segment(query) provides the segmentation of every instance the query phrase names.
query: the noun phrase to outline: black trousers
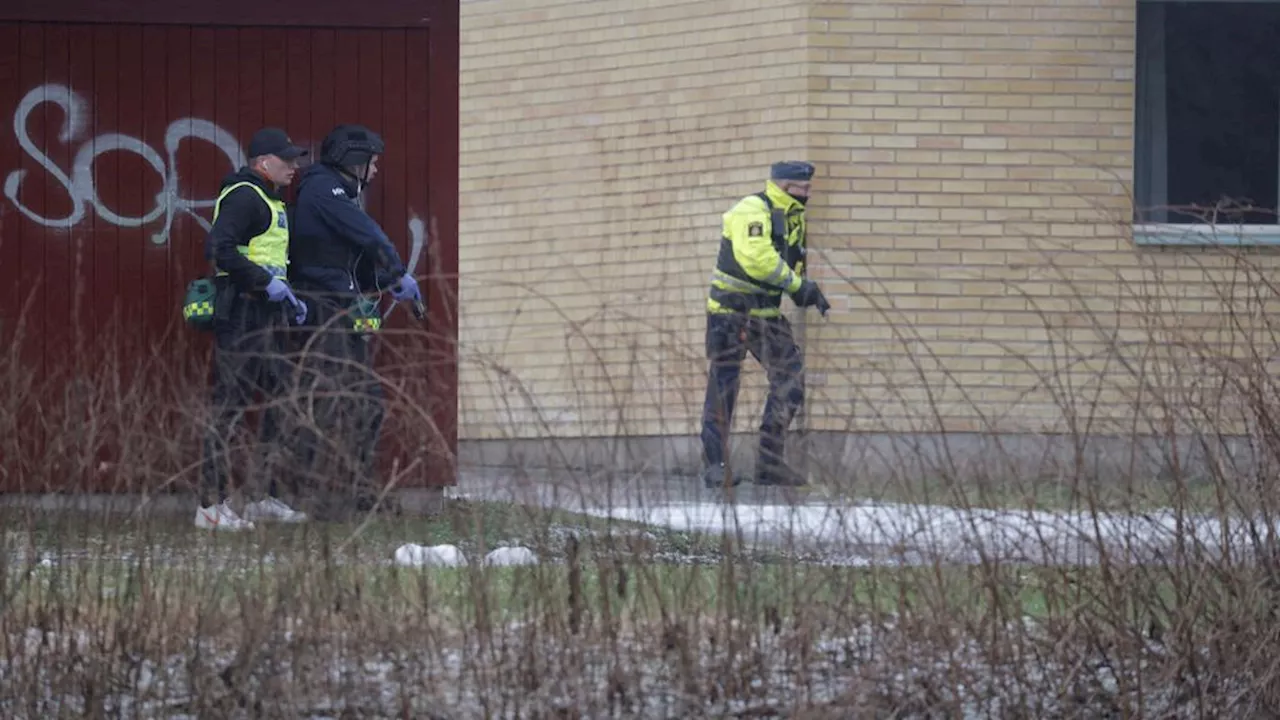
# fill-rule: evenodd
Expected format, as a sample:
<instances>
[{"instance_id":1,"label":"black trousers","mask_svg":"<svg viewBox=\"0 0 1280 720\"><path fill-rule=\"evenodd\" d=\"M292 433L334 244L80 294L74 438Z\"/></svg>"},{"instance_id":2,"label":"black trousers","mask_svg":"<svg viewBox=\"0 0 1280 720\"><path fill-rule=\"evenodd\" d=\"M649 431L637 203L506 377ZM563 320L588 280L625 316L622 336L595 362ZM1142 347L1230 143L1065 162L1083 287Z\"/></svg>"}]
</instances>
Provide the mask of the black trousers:
<instances>
[{"instance_id":1,"label":"black trousers","mask_svg":"<svg viewBox=\"0 0 1280 720\"><path fill-rule=\"evenodd\" d=\"M727 451L726 444L738 394L742 364L748 352L760 363L768 375L769 391L761 422L757 468L783 464L786 430L804 403L803 358L786 317L759 318L741 314L707 314L706 351L709 363L708 379L703 409L701 437L705 461L709 466L725 463Z\"/></svg>"},{"instance_id":2,"label":"black trousers","mask_svg":"<svg viewBox=\"0 0 1280 720\"><path fill-rule=\"evenodd\" d=\"M281 332L288 322L283 305L261 297L237 292L226 279L218 278L214 327L215 342L211 375L211 420L203 440L200 488L200 503L206 506L226 499L228 482L231 474L230 454L243 434L245 414L257 395L270 402L280 389L281 357ZM259 460L257 473L269 476L269 491L273 496L278 492L274 474L266 465L264 448L259 444L256 454ZM263 427L268 435L271 428Z\"/></svg>"},{"instance_id":3,"label":"black trousers","mask_svg":"<svg viewBox=\"0 0 1280 720\"><path fill-rule=\"evenodd\" d=\"M322 499L330 498L337 502L368 497L377 488L375 451L385 417L384 394L380 379L373 369L372 335L354 332L348 312L352 296L303 290L297 293L310 309L306 326L291 330L290 352L294 371L288 378L289 391L297 399L296 412L291 414L291 427L282 427L281 432L292 433L295 482L322 492Z\"/></svg>"}]
</instances>

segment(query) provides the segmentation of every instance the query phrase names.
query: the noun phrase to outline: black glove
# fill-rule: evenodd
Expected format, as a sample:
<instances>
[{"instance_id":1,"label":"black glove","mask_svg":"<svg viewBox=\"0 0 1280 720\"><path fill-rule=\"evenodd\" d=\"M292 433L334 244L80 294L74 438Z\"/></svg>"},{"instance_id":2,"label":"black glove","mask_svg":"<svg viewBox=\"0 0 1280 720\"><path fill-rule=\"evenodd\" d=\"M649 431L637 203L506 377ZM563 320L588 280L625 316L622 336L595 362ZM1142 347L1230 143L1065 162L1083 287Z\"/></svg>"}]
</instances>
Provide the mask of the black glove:
<instances>
[{"instance_id":1,"label":"black glove","mask_svg":"<svg viewBox=\"0 0 1280 720\"><path fill-rule=\"evenodd\" d=\"M811 280L805 279L799 289L790 296L798 307L807 307L816 306L821 314L825 316L830 308L830 305L817 284Z\"/></svg>"}]
</instances>

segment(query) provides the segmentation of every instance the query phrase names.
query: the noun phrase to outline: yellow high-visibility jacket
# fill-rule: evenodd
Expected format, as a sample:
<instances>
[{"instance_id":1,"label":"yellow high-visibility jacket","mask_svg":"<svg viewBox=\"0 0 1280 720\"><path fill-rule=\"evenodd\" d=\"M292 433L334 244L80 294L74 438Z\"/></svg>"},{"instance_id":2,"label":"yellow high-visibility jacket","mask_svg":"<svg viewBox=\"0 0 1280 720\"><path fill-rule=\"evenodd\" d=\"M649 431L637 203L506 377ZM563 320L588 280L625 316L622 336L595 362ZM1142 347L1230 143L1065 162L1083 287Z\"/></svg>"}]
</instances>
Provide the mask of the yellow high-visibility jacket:
<instances>
[{"instance_id":1,"label":"yellow high-visibility jacket","mask_svg":"<svg viewBox=\"0 0 1280 720\"><path fill-rule=\"evenodd\" d=\"M246 244L237 246L238 252L252 262L268 271L273 277L284 279L286 275L285 269L288 264L289 234L286 205L283 199L274 199L268 196L261 187L251 182L243 181L229 185L222 190L215 201L213 219L216 222L220 213L222 202L231 192L241 187L250 187L267 206L273 219L262 233L251 237ZM227 275L226 271L219 269L217 275Z\"/></svg>"},{"instance_id":2,"label":"yellow high-visibility jacket","mask_svg":"<svg viewBox=\"0 0 1280 720\"><path fill-rule=\"evenodd\" d=\"M723 215L721 243L716 265L711 276L707 307L709 313L745 312L757 317L779 317L782 292L795 293L803 282L806 233L805 207L781 190L774 182L768 181L764 192L745 197Z\"/></svg>"}]
</instances>

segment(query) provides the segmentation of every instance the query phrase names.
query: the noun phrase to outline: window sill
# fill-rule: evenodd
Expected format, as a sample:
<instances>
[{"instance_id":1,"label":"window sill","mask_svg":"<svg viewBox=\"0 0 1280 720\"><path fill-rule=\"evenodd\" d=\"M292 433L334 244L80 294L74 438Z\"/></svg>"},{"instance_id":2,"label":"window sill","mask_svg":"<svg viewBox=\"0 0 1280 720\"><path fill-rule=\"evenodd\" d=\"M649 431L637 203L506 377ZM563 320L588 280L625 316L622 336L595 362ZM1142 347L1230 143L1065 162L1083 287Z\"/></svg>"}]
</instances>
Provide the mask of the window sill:
<instances>
[{"instance_id":1,"label":"window sill","mask_svg":"<svg viewBox=\"0 0 1280 720\"><path fill-rule=\"evenodd\" d=\"M1280 225L1222 225L1200 224L1134 224L1132 228L1134 243L1139 246L1214 246L1229 247L1252 246L1280 246Z\"/></svg>"}]
</instances>

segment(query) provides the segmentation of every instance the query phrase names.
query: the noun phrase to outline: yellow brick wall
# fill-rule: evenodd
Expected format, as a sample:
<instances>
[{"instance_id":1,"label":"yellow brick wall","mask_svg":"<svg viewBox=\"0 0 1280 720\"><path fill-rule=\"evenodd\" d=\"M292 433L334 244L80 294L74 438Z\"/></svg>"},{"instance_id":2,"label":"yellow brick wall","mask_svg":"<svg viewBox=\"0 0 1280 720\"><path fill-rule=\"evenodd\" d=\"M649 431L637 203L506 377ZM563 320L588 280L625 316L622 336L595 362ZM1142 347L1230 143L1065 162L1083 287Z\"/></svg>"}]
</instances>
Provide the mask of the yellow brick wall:
<instances>
[{"instance_id":1,"label":"yellow brick wall","mask_svg":"<svg viewBox=\"0 0 1280 720\"><path fill-rule=\"evenodd\" d=\"M1025 0L1021 3L896 1L887 3L817 3L811 9L812 148L829 175L817 184L822 200L814 207L813 237L826 263L813 263L839 311L810 331L812 429L875 429L1061 431L1090 419L1094 433L1131 432L1140 377L1163 390L1208 375L1196 361L1173 351L1188 340L1239 341L1223 312L1251 291L1232 255L1218 251L1173 252L1135 249L1128 226L1133 169L1135 3L1131 0ZM1137 424L1155 419L1144 408ZM1195 389L1168 400L1197 397Z\"/></svg>"},{"instance_id":2,"label":"yellow brick wall","mask_svg":"<svg viewBox=\"0 0 1280 720\"><path fill-rule=\"evenodd\" d=\"M636 2L632 0L494 0L462 4L460 302L460 434L463 439L560 435L688 432L702 393L702 297L718 239L719 216L736 197L757 190L773 158L803 154L808 123L805 32L808 7L800 0L714 0L703 2Z\"/></svg>"},{"instance_id":3,"label":"yellow brick wall","mask_svg":"<svg viewBox=\"0 0 1280 720\"><path fill-rule=\"evenodd\" d=\"M825 261L814 264L839 309L831 321L812 329L815 428L880 427L975 430L997 425L1029 431L1060 416L1050 396L1034 387L1053 354L1090 352L1087 328L1077 327L1074 349L1050 348L1044 322L1062 321L1073 310L1068 283L1082 282L1081 291L1100 300L1110 293L1111 268L1134 261L1118 225L1130 208L1125 189L1132 175L1134 3L1130 0L1030 0L1018 3L900 1L884 3L819 3L812 8L814 151L829 173L817 186L823 200L814 207L813 235Z\"/></svg>"},{"instance_id":4,"label":"yellow brick wall","mask_svg":"<svg viewBox=\"0 0 1280 720\"><path fill-rule=\"evenodd\" d=\"M894 1L884 3L742 0L667 2L490 0L462 5L461 438L695 434L704 383L702 303L722 212L739 196L758 190L770 162L784 158L812 159L819 169L811 212L811 267L836 307L828 321L810 314L802 328L809 359L809 426L814 429L1064 430L1064 401L1082 414L1130 418L1137 385L1132 364L1165 373L1172 343L1152 346L1152 323L1177 324L1179 336L1224 341L1223 284L1240 275L1226 253L1136 251L1128 233L1134 116L1134 0ZM751 368L735 426L747 431L757 425L763 374Z\"/></svg>"}]
</instances>

